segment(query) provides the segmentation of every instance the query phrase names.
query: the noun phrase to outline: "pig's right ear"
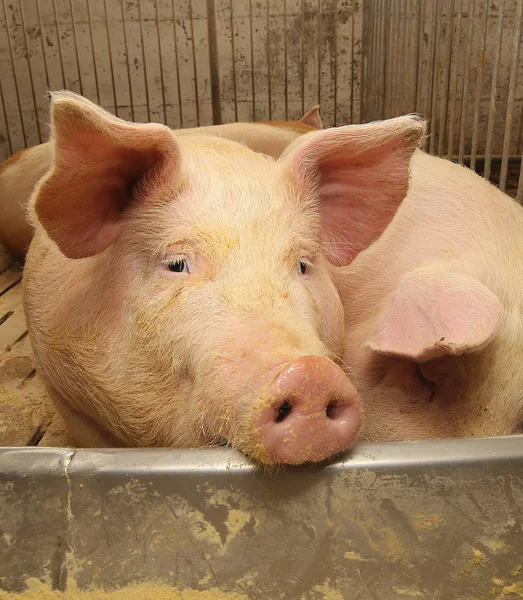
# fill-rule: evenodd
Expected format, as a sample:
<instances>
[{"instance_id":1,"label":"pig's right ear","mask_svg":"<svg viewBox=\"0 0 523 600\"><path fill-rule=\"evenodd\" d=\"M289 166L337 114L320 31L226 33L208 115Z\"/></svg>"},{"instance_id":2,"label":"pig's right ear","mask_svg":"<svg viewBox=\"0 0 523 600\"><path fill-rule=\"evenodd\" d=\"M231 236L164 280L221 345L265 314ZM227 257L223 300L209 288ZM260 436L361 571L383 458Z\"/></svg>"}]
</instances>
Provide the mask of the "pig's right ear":
<instances>
[{"instance_id":1,"label":"pig's right ear","mask_svg":"<svg viewBox=\"0 0 523 600\"><path fill-rule=\"evenodd\" d=\"M179 179L180 160L178 146L170 129L162 125L129 123L118 119L84 98L67 92L52 94L51 129L54 151L54 161L51 169L35 189L33 203L36 216L51 238L67 258L82 258L92 256L102 251L117 239L121 229L124 211L139 197L141 202L152 203L163 201L167 192L175 187Z\"/></svg>"},{"instance_id":2,"label":"pig's right ear","mask_svg":"<svg viewBox=\"0 0 523 600\"><path fill-rule=\"evenodd\" d=\"M319 199L322 218L321 236L329 260L334 264L340 266L349 264L358 254L378 238L391 221L408 190L410 158L423 139L426 129L425 121L415 116L407 116L363 125L351 125L310 133L298 139L286 150L281 159L298 188L307 194L307 190L314 189Z\"/></svg>"}]
</instances>

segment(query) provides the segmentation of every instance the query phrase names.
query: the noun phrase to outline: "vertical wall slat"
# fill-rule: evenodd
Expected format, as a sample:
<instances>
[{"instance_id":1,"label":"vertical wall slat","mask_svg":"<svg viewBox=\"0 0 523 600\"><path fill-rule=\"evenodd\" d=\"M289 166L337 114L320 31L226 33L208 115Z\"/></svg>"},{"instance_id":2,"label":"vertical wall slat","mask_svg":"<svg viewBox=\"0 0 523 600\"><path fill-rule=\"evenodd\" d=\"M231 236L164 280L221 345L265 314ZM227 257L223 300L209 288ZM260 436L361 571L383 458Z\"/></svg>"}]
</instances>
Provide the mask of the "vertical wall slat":
<instances>
[{"instance_id":1,"label":"vertical wall slat","mask_svg":"<svg viewBox=\"0 0 523 600\"><path fill-rule=\"evenodd\" d=\"M11 145L8 126L5 111L4 102L1 85L0 86L0 160L6 160L12 153Z\"/></svg>"},{"instance_id":2,"label":"vertical wall slat","mask_svg":"<svg viewBox=\"0 0 523 600\"><path fill-rule=\"evenodd\" d=\"M323 122L326 127L332 127L335 123L335 84L336 80L335 76L336 62L335 13L336 0L323 0L319 3L320 11L320 28L319 35L320 39L319 54L319 100ZM306 106L306 111L310 108Z\"/></svg>"},{"instance_id":3,"label":"vertical wall slat","mask_svg":"<svg viewBox=\"0 0 523 600\"><path fill-rule=\"evenodd\" d=\"M501 0L498 14L497 33L497 50L496 57L494 61L492 77L490 100L489 105L485 153L484 177L489 178L490 174L492 155L492 142L496 113L496 102L498 83L498 78L501 55L501 51L503 35L503 28L505 5L505 0Z\"/></svg>"},{"instance_id":4,"label":"vertical wall slat","mask_svg":"<svg viewBox=\"0 0 523 600\"><path fill-rule=\"evenodd\" d=\"M211 125L213 122L213 116L211 86L210 57L209 36L209 26L207 18L207 5L206 0L191 0L190 11L191 9L191 20L193 43L193 49L196 91L198 110L198 122L199 126Z\"/></svg>"},{"instance_id":5,"label":"vertical wall slat","mask_svg":"<svg viewBox=\"0 0 523 600\"><path fill-rule=\"evenodd\" d=\"M508 95L505 122L500 179L500 189L505 192L507 180L508 163L510 151L512 132L512 124L517 78L517 69L519 57L522 25L523 17L523 1L519 1L516 6L516 11L512 53L512 59L510 69Z\"/></svg>"},{"instance_id":6,"label":"vertical wall slat","mask_svg":"<svg viewBox=\"0 0 523 600\"><path fill-rule=\"evenodd\" d=\"M231 0L216 0L216 22L220 87L221 95L221 114L223 123L233 122L236 121L236 101L234 67L234 55L232 29L232 23Z\"/></svg>"},{"instance_id":7,"label":"vertical wall slat","mask_svg":"<svg viewBox=\"0 0 523 600\"><path fill-rule=\"evenodd\" d=\"M104 9L107 22L108 41L110 64L110 69L113 85L114 102L116 106L116 115L127 120L134 120L131 99L131 89L130 68L127 54L123 18L121 9L120 0L104 0Z\"/></svg>"},{"instance_id":8,"label":"vertical wall slat","mask_svg":"<svg viewBox=\"0 0 523 600\"><path fill-rule=\"evenodd\" d=\"M71 91L82 94L83 90L80 77L79 64L79 52L77 38L76 27L73 20L73 0L51 0L52 8L48 6L48 18L51 17L48 26L55 20L58 45L56 58L60 59L61 65L61 74L63 78L63 87ZM41 1L37 0L37 4Z\"/></svg>"},{"instance_id":9,"label":"vertical wall slat","mask_svg":"<svg viewBox=\"0 0 523 600\"><path fill-rule=\"evenodd\" d=\"M454 154L453 150L455 133L455 119L457 99L458 83L458 71L460 55L461 27L462 22L463 0L457 0L456 15L456 27L452 34L453 38L452 50L450 52L450 57L455 57L450 63L449 88L448 133L447 156L449 160L453 158Z\"/></svg>"},{"instance_id":10,"label":"vertical wall slat","mask_svg":"<svg viewBox=\"0 0 523 600\"><path fill-rule=\"evenodd\" d=\"M242 0L233 0L232 26L234 42L234 60L235 70L234 74L235 78L237 121L254 121L253 73L251 42L251 17L250 3Z\"/></svg>"},{"instance_id":11,"label":"vertical wall slat","mask_svg":"<svg viewBox=\"0 0 523 600\"><path fill-rule=\"evenodd\" d=\"M285 0L284 4L285 10L285 46L286 58L285 62L286 68L286 103L287 111L286 118L292 120L300 119L303 114L302 63L302 51L303 47L302 38L302 23L301 0ZM256 95L256 101L258 104L258 98Z\"/></svg>"},{"instance_id":12,"label":"vertical wall slat","mask_svg":"<svg viewBox=\"0 0 523 600\"><path fill-rule=\"evenodd\" d=\"M93 40L90 19L88 1L82 0L72 0L73 12L73 19L75 26L76 37L78 48L79 71L83 95L96 103L100 102L96 63L94 55Z\"/></svg>"},{"instance_id":13,"label":"vertical wall slat","mask_svg":"<svg viewBox=\"0 0 523 600\"><path fill-rule=\"evenodd\" d=\"M3 108L5 112L8 136L11 152L15 153L23 149L26 145L24 127L22 120L21 109L10 49L8 33L5 18L4 5L0 5L0 67L2 75L0 79L0 84L2 91Z\"/></svg>"},{"instance_id":14,"label":"vertical wall slat","mask_svg":"<svg viewBox=\"0 0 523 600\"><path fill-rule=\"evenodd\" d=\"M149 115L147 91L146 78L143 61L143 54L140 15L138 5L138 0L120 0L124 27L124 37L126 48L125 48L130 69L129 75L131 83L131 95L132 111L134 120L138 122L145 122L150 120Z\"/></svg>"},{"instance_id":15,"label":"vertical wall slat","mask_svg":"<svg viewBox=\"0 0 523 600\"><path fill-rule=\"evenodd\" d=\"M485 0L483 8L481 24L482 24L481 30L480 47L477 65L477 80L474 107L474 115L472 129L471 151L470 166L474 170L476 161L479 135L479 122L482 90L483 86L483 80L485 61L485 55L488 25L488 16L489 0Z\"/></svg>"},{"instance_id":16,"label":"vertical wall slat","mask_svg":"<svg viewBox=\"0 0 523 600\"><path fill-rule=\"evenodd\" d=\"M28 147L40 143L40 135L37 121L35 101L31 69L29 61L24 28L20 3L16 0L10 0L8 4L4 3L4 16L7 26L9 52L13 63L16 86L23 124L25 142Z\"/></svg>"},{"instance_id":17,"label":"vertical wall slat","mask_svg":"<svg viewBox=\"0 0 523 600\"><path fill-rule=\"evenodd\" d=\"M344 125L352 123L352 64L353 60L352 45L352 26L353 6L351 0L338 0L337 4L336 19L336 44L338 51L336 69L336 126Z\"/></svg>"},{"instance_id":18,"label":"vertical wall slat","mask_svg":"<svg viewBox=\"0 0 523 600\"><path fill-rule=\"evenodd\" d=\"M198 126L198 112L197 89L194 58L195 56L193 45L194 41L192 36L191 17L191 5L190 0L176 0L175 24L176 40L176 45L178 56L178 75L180 83L180 101L182 121L182 127L194 127Z\"/></svg>"},{"instance_id":19,"label":"vertical wall slat","mask_svg":"<svg viewBox=\"0 0 523 600\"><path fill-rule=\"evenodd\" d=\"M38 129L40 142L47 140L48 102L47 94L48 88L47 72L42 42L41 30L38 13L35 9L34 0L21 0L22 21L25 32L25 38L30 69L36 112Z\"/></svg>"},{"instance_id":20,"label":"vertical wall slat","mask_svg":"<svg viewBox=\"0 0 523 600\"><path fill-rule=\"evenodd\" d=\"M116 113L116 101L113 71L111 57L110 40L104 0L89 0L87 5L93 50L94 60L98 85L99 104L112 113Z\"/></svg>"},{"instance_id":21,"label":"vertical wall slat","mask_svg":"<svg viewBox=\"0 0 523 600\"><path fill-rule=\"evenodd\" d=\"M358 0L354 0L353 7L353 29L352 34L353 50L352 73L352 122L357 123L361 122L361 97L362 83L363 35L363 3Z\"/></svg>"},{"instance_id":22,"label":"vertical wall slat","mask_svg":"<svg viewBox=\"0 0 523 600\"><path fill-rule=\"evenodd\" d=\"M320 73L319 56L320 38L319 40L320 18L320 14L318 0L303 0L304 35L303 40L303 76L304 88L303 92L304 110L307 110L320 102L318 86L318 82Z\"/></svg>"},{"instance_id":23,"label":"vertical wall slat","mask_svg":"<svg viewBox=\"0 0 523 600\"><path fill-rule=\"evenodd\" d=\"M277 121L286 119L286 84L285 61L285 32L284 3L280 0L268 0L268 35L267 39L268 49L267 51L269 63L270 118Z\"/></svg>"},{"instance_id":24,"label":"vertical wall slat","mask_svg":"<svg viewBox=\"0 0 523 600\"><path fill-rule=\"evenodd\" d=\"M468 114L467 110L469 95L469 85L474 34L475 12L476 0L469 0L468 19L469 19L464 71L462 94L462 103L460 119L458 162L463 165L464 160L466 136L466 129Z\"/></svg>"}]
</instances>

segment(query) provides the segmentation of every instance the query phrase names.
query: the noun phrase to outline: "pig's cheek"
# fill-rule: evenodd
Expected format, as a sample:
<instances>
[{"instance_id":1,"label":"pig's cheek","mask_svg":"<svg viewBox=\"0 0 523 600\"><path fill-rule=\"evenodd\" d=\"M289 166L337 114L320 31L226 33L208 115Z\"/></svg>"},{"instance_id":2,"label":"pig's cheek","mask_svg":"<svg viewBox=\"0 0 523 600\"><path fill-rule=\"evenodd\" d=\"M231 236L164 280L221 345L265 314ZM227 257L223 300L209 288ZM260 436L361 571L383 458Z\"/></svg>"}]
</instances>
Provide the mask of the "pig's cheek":
<instances>
[{"instance_id":1,"label":"pig's cheek","mask_svg":"<svg viewBox=\"0 0 523 600\"><path fill-rule=\"evenodd\" d=\"M319 330L319 334L323 341L331 351L337 354L342 352L344 337L344 314L341 300L333 283L328 277L323 277L313 282L310 291L311 299L315 306L315 312L317 315L317 325Z\"/></svg>"}]
</instances>

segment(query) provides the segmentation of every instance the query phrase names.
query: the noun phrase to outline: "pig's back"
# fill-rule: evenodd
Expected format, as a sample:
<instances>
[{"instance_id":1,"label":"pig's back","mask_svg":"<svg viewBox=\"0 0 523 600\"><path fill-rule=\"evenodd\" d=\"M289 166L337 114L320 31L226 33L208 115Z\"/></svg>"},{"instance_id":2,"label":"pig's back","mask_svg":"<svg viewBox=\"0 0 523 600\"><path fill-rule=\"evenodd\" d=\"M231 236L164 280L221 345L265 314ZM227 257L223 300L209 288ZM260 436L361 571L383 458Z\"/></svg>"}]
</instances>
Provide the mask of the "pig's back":
<instances>
[{"instance_id":1,"label":"pig's back","mask_svg":"<svg viewBox=\"0 0 523 600\"><path fill-rule=\"evenodd\" d=\"M377 312L378 308L398 286L400 281L407 273L430 264L438 263L467 273L476 278L499 296L503 303L517 313L523 311L523 207L466 167L417 151L412 158L410 189L391 224L379 239L357 257L341 276L349 313L361 319L372 318Z\"/></svg>"}]
</instances>

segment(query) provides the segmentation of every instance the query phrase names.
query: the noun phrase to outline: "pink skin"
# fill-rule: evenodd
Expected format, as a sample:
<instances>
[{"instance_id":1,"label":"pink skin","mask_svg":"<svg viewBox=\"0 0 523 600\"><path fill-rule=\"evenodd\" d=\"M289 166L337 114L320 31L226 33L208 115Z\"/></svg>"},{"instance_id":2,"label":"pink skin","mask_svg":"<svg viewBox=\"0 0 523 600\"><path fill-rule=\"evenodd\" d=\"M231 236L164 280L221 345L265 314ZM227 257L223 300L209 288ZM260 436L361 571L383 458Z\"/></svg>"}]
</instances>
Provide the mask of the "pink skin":
<instances>
[{"instance_id":1,"label":"pink skin","mask_svg":"<svg viewBox=\"0 0 523 600\"><path fill-rule=\"evenodd\" d=\"M346 448L356 437L361 421L361 409L359 397L355 389L339 367L330 361L316 356L306 356L285 365L267 389L267 400L272 405L261 412L257 421L261 442L271 460L278 463L297 464L307 461L319 461L328 456L334 455Z\"/></svg>"},{"instance_id":2,"label":"pink skin","mask_svg":"<svg viewBox=\"0 0 523 600\"><path fill-rule=\"evenodd\" d=\"M52 113L53 167L37 186L31 202L31 215L36 228L24 271L24 303L37 365L76 443L82 446L206 446L224 440L260 462L294 464L327 459L354 441L360 422L359 396L332 360L339 360L343 347L343 308L333 280L336 265L345 264L377 238L392 218L408 187L408 162L425 130L420 119L404 117L377 124L351 126L304 135L304 144L277 161L230 141L201 135L178 136L159 124L134 124L118 120L86 100L70 94L54 94ZM286 400L292 411L275 423Z\"/></svg>"}]
</instances>

